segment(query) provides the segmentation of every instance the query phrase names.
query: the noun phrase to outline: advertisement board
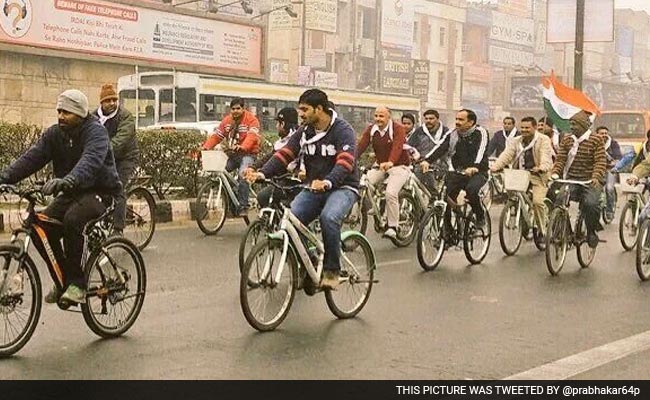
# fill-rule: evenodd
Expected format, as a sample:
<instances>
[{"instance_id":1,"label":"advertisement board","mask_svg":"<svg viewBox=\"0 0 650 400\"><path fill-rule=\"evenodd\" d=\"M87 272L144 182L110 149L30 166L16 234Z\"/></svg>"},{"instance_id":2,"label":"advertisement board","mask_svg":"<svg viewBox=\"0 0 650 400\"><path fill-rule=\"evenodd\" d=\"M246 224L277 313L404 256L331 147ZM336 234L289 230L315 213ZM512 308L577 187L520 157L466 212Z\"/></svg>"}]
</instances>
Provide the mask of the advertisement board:
<instances>
[{"instance_id":1,"label":"advertisement board","mask_svg":"<svg viewBox=\"0 0 650 400\"><path fill-rule=\"evenodd\" d=\"M380 65L380 90L384 92L393 93L398 93L411 94L411 77L412 79L410 51L405 50L385 48L382 51Z\"/></svg>"},{"instance_id":2,"label":"advertisement board","mask_svg":"<svg viewBox=\"0 0 650 400\"><path fill-rule=\"evenodd\" d=\"M22 12L22 7L8 7L0 16L0 42L21 45L79 52L84 54L101 55L166 63L209 67L255 77L262 77L262 30L258 27L189 16L98 0L87 1L75 0L21 0L26 12Z\"/></svg>"},{"instance_id":3,"label":"advertisement board","mask_svg":"<svg viewBox=\"0 0 650 400\"><path fill-rule=\"evenodd\" d=\"M413 2L405 0L384 0L382 3L382 15L381 38L381 42L385 45L401 47L410 49L413 45L414 27L415 15Z\"/></svg>"},{"instance_id":4,"label":"advertisement board","mask_svg":"<svg viewBox=\"0 0 650 400\"><path fill-rule=\"evenodd\" d=\"M338 5L337 0L302 0L306 1L305 6L306 10L305 14L306 22L306 28L310 30L318 30L332 33L336 33L337 29L337 17L338 13L337 8Z\"/></svg>"}]
</instances>

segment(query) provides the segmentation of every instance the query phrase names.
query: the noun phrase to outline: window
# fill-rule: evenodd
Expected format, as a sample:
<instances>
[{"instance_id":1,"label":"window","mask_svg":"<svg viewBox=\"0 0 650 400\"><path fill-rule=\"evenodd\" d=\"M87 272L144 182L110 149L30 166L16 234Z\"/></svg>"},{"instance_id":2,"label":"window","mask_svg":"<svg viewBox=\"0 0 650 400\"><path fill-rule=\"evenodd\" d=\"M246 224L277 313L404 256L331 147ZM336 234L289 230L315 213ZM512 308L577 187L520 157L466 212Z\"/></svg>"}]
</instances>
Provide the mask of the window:
<instances>
[{"instance_id":1,"label":"window","mask_svg":"<svg viewBox=\"0 0 650 400\"><path fill-rule=\"evenodd\" d=\"M375 24L376 26L375 18L375 14L374 10L367 8L363 7L362 26L362 37L366 39L375 39L376 36L375 31Z\"/></svg>"},{"instance_id":2,"label":"window","mask_svg":"<svg viewBox=\"0 0 650 400\"><path fill-rule=\"evenodd\" d=\"M181 89L176 89L175 108L175 122L196 122L196 90L193 88L185 88ZM160 89L159 110L159 122L169 122L174 121L174 117L172 93L172 89Z\"/></svg>"},{"instance_id":3,"label":"window","mask_svg":"<svg viewBox=\"0 0 650 400\"><path fill-rule=\"evenodd\" d=\"M445 75L444 71L438 71L438 92L444 92L445 90L445 84L444 79L445 81Z\"/></svg>"},{"instance_id":4,"label":"window","mask_svg":"<svg viewBox=\"0 0 650 400\"><path fill-rule=\"evenodd\" d=\"M147 126L155 124L155 92L151 89L142 89L138 91L138 102L136 103L136 90L124 90L119 93L120 104L122 105L134 115L138 115L138 126Z\"/></svg>"},{"instance_id":5,"label":"window","mask_svg":"<svg viewBox=\"0 0 650 400\"><path fill-rule=\"evenodd\" d=\"M440 27L440 41L439 43L440 47L445 47L446 43L446 28L444 27Z\"/></svg>"}]
</instances>

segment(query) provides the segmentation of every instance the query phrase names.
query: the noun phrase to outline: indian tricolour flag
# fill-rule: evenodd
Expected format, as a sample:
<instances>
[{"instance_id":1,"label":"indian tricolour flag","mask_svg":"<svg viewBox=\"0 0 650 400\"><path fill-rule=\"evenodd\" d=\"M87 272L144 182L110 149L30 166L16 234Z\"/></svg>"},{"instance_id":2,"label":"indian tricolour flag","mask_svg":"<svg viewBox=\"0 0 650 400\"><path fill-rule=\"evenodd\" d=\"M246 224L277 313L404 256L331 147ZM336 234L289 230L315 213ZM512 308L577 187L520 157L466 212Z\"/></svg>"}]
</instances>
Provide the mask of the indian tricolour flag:
<instances>
[{"instance_id":1,"label":"indian tricolour flag","mask_svg":"<svg viewBox=\"0 0 650 400\"><path fill-rule=\"evenodd\" d=\"M557 79L553 72L550 77L545 77L542 79L543 87L544 106L547 116L554 124L560 132L570 132L569 120L571 117L582 110L592 113L592 122L596 115L600 114L599 108L590 98L580 91L569 87L565 85Z\"/></svg>"}]
</instances>

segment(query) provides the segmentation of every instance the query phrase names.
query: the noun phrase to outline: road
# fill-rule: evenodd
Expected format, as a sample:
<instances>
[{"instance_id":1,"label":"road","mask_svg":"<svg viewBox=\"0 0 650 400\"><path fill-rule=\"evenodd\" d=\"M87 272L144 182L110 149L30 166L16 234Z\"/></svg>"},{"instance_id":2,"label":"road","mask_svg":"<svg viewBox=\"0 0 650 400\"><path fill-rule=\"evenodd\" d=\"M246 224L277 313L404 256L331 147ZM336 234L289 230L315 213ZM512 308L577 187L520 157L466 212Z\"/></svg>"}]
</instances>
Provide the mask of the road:
<instances>
[{"instance_id":1,"label":"road","mask_svg":"<svg viewBox=\"0 0 650 400\"><path fill-rule=\"evenodd\" d=\"M0 361L0 375L5 379L436 379L501 379L520 375L540 379L648 379L650 348L650 299L650 283L641 283L634 269L634 253L624 253L618 241L616 224L607 228L592 267L581 271L573 251L558 277L548 275L542 254L526 241L515 257L504 257L495 232L489 254L483 264L469 267L461 250L449 250L437 270L424 273L418 265L414 246L399 250L373 232L369 236L377 254L379 283L375 285L369 302L357 318L339 322L328 310L322 295L309 297L299 292L289 315L277 331L260 335L247 324L239 307L237 249L244 227L242 222L229 221L217 237L206 237L191 223L160 228L144 255L148 274L148 294L139 320L124 338L100 340L86 327L79 313L62 312L55 306L45 305L34 337L16 356ZM44 291L49 288L49 278L43 273Z\"/></svg>"}]
</instances>

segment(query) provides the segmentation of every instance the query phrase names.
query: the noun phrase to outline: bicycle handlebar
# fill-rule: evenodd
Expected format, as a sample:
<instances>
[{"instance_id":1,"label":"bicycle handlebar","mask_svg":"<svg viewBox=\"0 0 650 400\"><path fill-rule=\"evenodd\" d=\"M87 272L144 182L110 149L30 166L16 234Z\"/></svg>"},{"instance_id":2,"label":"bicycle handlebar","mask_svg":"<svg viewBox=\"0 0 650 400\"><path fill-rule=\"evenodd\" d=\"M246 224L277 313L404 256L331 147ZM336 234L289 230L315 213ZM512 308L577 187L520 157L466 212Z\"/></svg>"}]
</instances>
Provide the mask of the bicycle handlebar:
<instances>
[{"instance_id":1,"label":"bicycle handlebar","mask_svg":"<svg viewBox=\"0 0 650 400\"><path fill-rule=\"evenodd\" d=\"M563 179L558 179L550 181L553 183L567 184L574 185L587 186L591 185L592 180L584 181L573 180Z\"/></svg>"}]
</instances>

